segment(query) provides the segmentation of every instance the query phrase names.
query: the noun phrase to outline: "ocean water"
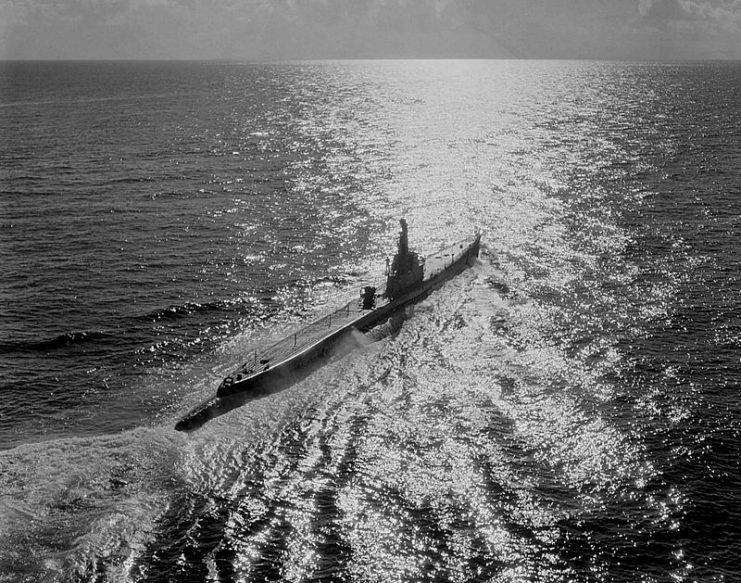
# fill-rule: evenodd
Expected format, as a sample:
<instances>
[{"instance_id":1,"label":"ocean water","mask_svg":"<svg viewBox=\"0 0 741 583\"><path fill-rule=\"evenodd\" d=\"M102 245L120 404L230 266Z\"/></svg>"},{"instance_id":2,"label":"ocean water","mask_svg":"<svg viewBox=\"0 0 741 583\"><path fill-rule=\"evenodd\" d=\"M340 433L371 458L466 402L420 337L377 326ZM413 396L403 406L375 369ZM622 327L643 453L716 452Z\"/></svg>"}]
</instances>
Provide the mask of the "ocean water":
<instances>
[{"instance_id":1,"label":"ocean water","mask_svg":"<svg viewBox=\"0 0 741 583\"><path fill-rule=\"evenodd\" d=\"M268 64L224 63L3 63L0 76L0 582L84 582L254 581L733 582L741 579L741 65L737 63L633 63L502 61L360 61ZM278 339L350 297L382 272L402 215L409 221L411 245L423 255L481 228L486 244L478 264L410 310L400 328L383 330L351 353L287 389L234 410L191 433L174 432L173 425L187 410L213 394L220 380L255 347Z\"/></svg>"}]
</instances>

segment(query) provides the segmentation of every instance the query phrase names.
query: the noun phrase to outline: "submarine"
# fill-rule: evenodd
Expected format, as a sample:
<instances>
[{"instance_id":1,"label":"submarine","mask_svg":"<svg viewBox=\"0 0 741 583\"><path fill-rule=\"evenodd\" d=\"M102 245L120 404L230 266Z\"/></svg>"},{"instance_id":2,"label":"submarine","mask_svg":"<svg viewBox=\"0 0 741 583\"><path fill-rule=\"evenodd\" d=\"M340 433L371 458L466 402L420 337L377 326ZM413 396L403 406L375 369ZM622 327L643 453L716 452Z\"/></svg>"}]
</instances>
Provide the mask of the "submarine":
<instances>
[{"instance_id":1,"label":"submarine","mask_svg":"<svg viewBox=\"0 0 741 583\"><path fill-rule=\"evenodd\" d=\"M250 401L282 390L306 377L330 360L352 350L352 344L343 340L354 331L365 332L386 321L407 306L420 300L474 263L479 255L481 236L478 232L423 258L409 248L407 221L401 218L397 250L392 262L387 260L385 282L379 286L364 286L359 297L263 350L251 352L247 361L220 383L214 396L190 411L175 424L177 431L191 431L197 429L210 420Z\"/></svg>"}]
</instances>

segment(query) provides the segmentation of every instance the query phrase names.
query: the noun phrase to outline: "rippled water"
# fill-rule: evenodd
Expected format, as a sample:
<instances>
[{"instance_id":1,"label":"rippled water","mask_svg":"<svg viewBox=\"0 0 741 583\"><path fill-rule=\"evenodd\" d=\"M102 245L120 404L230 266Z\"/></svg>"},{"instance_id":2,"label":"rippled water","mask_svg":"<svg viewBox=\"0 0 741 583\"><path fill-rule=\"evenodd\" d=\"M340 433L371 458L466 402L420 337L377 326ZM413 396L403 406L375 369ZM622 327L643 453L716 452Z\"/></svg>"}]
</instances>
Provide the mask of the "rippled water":
<instances>
[{"instance_id":1,"label":"rippled water","mask_svg":"<svg viewBox=\"0 0 741 583\"><path fill-rule=\"evenodd\" d=\"M741 68L736 64L624 64L585 62L400 61L255 65L235 63L4 64L0 86L0 158L2 165L0 324L0 580L16 581L733 581L741 576L741 446L739 285ZM409 311L401 329L383 328L368 344L289 389L230 412L189 435L172 430L181 413L214 393L218 380L258 343L270 342L326 311L383 271L400 215L408 218L413 245L424 254L481 227L487 247L478 264Z\"/></svg>"}]
</instances>

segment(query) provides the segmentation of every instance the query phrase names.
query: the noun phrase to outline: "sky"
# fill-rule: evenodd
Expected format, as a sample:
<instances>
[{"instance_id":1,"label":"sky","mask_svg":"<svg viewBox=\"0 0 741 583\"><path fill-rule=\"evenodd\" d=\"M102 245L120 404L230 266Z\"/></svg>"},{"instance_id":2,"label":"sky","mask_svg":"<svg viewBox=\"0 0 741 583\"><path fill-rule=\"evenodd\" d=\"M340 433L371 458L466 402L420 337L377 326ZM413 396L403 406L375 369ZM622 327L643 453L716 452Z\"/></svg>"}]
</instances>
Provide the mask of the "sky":
<instances>
[{"instance_id":1,"label":"sky","mask_svg":"<svg viewBox=\"0 0 741 583\"><path fill-rule=\"evenodd\" d=\"M0 59L226 59L253 60L373 58L500 58L657 60L684 59L741 59L741 0L0 0Z\"/></svg>"}]
</instances>

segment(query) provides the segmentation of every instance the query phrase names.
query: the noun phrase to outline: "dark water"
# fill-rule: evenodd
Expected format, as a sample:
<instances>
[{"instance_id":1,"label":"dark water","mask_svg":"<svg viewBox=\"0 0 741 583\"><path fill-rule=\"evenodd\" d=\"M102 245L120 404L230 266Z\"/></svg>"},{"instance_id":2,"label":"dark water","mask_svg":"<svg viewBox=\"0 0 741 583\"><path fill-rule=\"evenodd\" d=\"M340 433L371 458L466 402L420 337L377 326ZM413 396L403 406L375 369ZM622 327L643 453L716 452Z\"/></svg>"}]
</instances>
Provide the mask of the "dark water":
<instances>
[{"instance_id":1,"label":"dark water","mask_svg":"<svg viewBox=\"0 0 741 583\"><path fill-rule=\"evenodd\" d=\"M732 63L626 64L588 62L398 62L258 64L227 63L4 63L0 79L0 395L0 581L732 581L741 580L741 248L741 65ZM404 325L284 391L231 412L188 435L172 430L178 416L213 393L220 378L258 344L272 341L356 294L359 286L381 273L401 216L408 218L413 246L425 254L480 227L487 247L478 264L409 312Z\"/></svg>"}]
</instances>

